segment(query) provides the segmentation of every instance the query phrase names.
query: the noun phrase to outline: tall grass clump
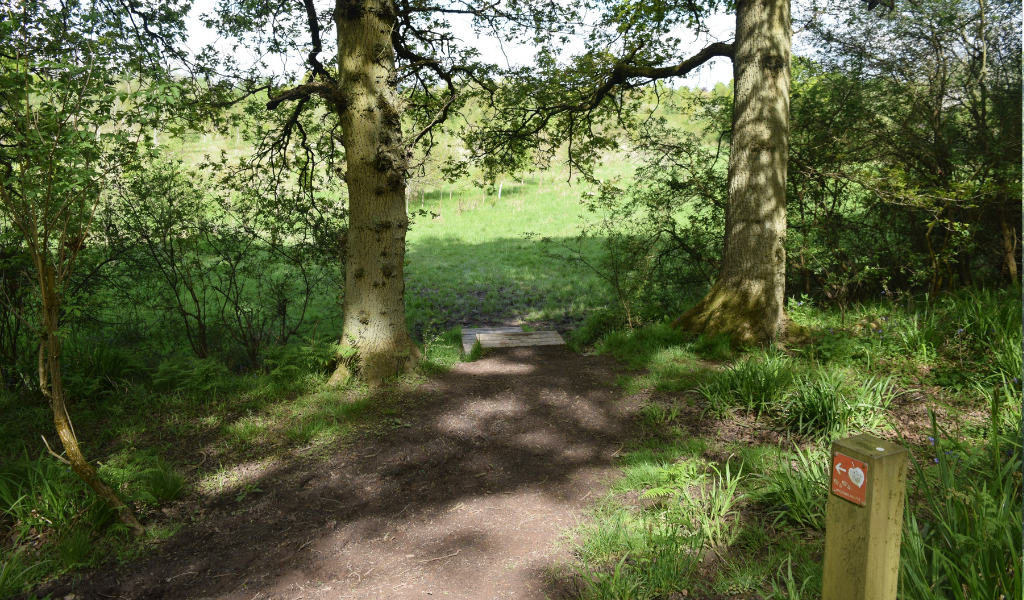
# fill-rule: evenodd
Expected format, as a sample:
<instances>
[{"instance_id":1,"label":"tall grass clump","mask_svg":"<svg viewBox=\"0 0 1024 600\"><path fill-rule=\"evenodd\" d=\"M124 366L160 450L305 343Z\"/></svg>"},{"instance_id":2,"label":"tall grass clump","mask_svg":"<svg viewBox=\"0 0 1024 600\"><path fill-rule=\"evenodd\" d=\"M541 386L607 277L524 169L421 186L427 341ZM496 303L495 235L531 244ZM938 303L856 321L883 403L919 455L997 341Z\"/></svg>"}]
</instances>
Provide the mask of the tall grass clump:
<instances>
[{"instance_id":1,"label":"tall grass clump","mask_svg":"<svg viewBox=\"0 0 1024 600\"><path fill-rule=\"evenodd\" d=\"M966 289L943 295L922 311L915 343L920 345L927 344L961 366L968 362L980 365L993 376L1009 379L1021 377L1022 368L1022 320L1021 287L1016 286L1003 289Z\"/></svg>"},{"instance_id":2,"label":"tall grass clump","mask_svg":"<svg viewBox=\"0 0 1024 600\"><path fill-rule=\"evenodd\" d=\"M870 378L860 386L852 389L847 388L842 372L819 367L816 373L798 378L796 389L789 397L782 418L788 429L795 433L817 437L829 440L841 437L853 431L859 432L879 430L886 421L886 413L895 395L895 388L891 378Z\"/></svg>"},{"instance_id":3,"label":"tall grass clump","mask_svg":"<svg viewBox=\"0 0 1024 600\"><path fill-rule=\"evenodd\" d=\"M634 368L646 367L659 352L667 348L681 345L684 341L684 333L666 323L656 323L646 327L612 332L605 336L599 347L600 352L610 354L618 360L625 363Z\"/></svg>"},{"instance_id":4,"label":"tall grass clump","mask_svg":"<svg viewBox=\"0 0 1024 600\"><path fill-rule=\"evenodd\" d=\"M232 377L230 372L225 365L213 358L200 359L194 358L174 357L162 361L158 366L153 376L153 388L158 391L176 391L193 398L208 398L231 391L238 385L237 378Z\"/></svg>"},{"instance_id":5,"label":"tall grass clump","mask_svg":"<svg viewBox=\"0 0 1024 600\"><path fill-rule=\"evenodd\" d=\"M21 592L42 572L47 568L50 561L41 561L25 566L23 557L25 552L24 547L20 547L4 558L0 557L0 598L9 598Z\"/></svg>"},{"instance_id":6,"label":"tall grass clump","mask_svg":"<svg viewBox=\"0 0 1024 600\"><path fill-rule=\"evenodd\" d=\"M780 401L794 377L794 373L791 362L786 355L774 352L765 352L758 356L744 358L732 366L711 376L699 386L699 392L708 399L708 411L722 419L732 407L740 407L759 416L763 413L775 411L779 406Z\"/></svg>"},{"instance_id":7,"label":"tall grass clump","mask_svg":"<svg viewBox=\"0 0 1024 600\"><path fill-rule=\"evenodd\" d=\"M827 499L829 479L828 467L830 463L828 453L824 450L816 447L805 450L796 447L792 455L784 455L774 469L762 477L766 485L765 499L771 506L771 513L775 516L774 523L787 522L821 531L825 526L825 507Z\"/></svg>"},{"instance_id":8,"label":"tall grass clump","mask_svg":"<svg viewBox=\"0 0 1024 600\"><path fill-rule=\"evenodd\" d=\"M582 598L589 600L627 598L642 600L661 598L688 587L697 567L703 542L701 537L682 530L677 522L664 519L658 511L631 512L610 502L596 512L591 521L576 531L582 542L578 548L579 564L573 566Z\"/></svg>"},{"instance_id":9,"label":"tall grass clump","mask_svg":"<svg viewBox=\"0 0 1024 600\"><path fill-rule=\"evenodd\" d=\"M729 544L735 527L735 506L745 495L737 492L742 476L742 464L733 476L730 466L727 462L723 472L713 465L709 465L708 472L686 486L674 485L661 485L643 492L642 497L653 498L671 498L666 504L665 519L679 523L681 527L690 531L692 535L699 535L709 549Z\"/></svg>"},{"instance_id":10,"label":"tall grass clump","mask_svg":"<svg viewBox=\"0 0 1024 600\"><path fill-rule=\"evenodd\" d=\"M717 361L722 361L727 360L733 356L729 334L725 333L715 336L709 337L703 334L699 335L693 344L692 349L696 355L706 360Z\"/></svg>"},{"instance_id":11,"label":"tall grass clump","mask_svg":"<svg viewBox=\"0 0 1024 600\"><path fill-rule=\"evenodd\" d=\"M1022 584L1021 465L1019 390L1004 386L989 393L991 423L987 439L975 445L954 438L938 425L931 413L934 456L922 465L915 457L913 479L915 491L907 505L900 564L901 597L910 600L927 599L1022 598ZM1016 424L1003 422L1008 413ZM1015 407L1005 412L1003 402Z\"/></svg>"},{"instance_id":12,"label":"tall grass clump","mask_svg":"<svg viewBox=\"0 0 1024 600\"><path fill-rule=\"evenodd\" d=\"M790 396L782 419L789 429L797 434L821 436L831 438L839 437L846 431L851 415L851 407L844 397L845 383L842 372L833 369L819 368L815 373L798 378L795 392Z\"/></svg>"},{"instance_id":13,"label":"tall grass clump","mask_svg":"<svg viewBox=\"0 0 1024 600\"><path fill-rule=\"evenodd\" d=\"M727 462L722 469L693 458L667 462L667 458L641 451L627 457L626 477L614 486L620 491L643 490L640 497L653 500L654 504L640 510L632 510L608 499L599 507L592 519L578 530L580 564L575 567L584 598L663 598L674 592L688 588L703 550L720 551L734 540L738 526L737 509L745 495L739 490L743 480L741 464L735 473Z\"/></svg>"},{"instance_id":14,"label":"tall grass clump","mask_svg":"<svg viewBox=\"0 0 1024 600\"><path fill-rule=\"evenodd\" d=\"M88 510L89 500L80 481L62 465L44 455L35 460L28 459L27 454L22 458L9 464L0 475L0 513L10 520L16 544L24 538L34 535L46 535L59 538L70 531L80 516Z\"/></svg>"},{"instance_id":15,"label":"tall grass clump","mask_svg":"<svg viewBox=\"0 0 1024 600\"><path fill-rule=\"evenodd\" d=\"M158 459L155 466L142 472L141 480L143 491L153 504L163 501L169 501L177 499L185 489L185 478L181 474L174 470L170 464L163 459Z\"/></svg>"},{"instance_id":16,"label":"tall grass clump","mask_svg":"<svg viewBox=\"0 0 1024 600\"><path fill-rule=\"evenodd\" d=\"M585 525L577 532L583 541L578 550L579 565L572 565L581 597L587 600L613 600L626 598L640 600L654 600L689 587L699 563L701 540L698 536L682 535L676 524L667 522L650 513L633 514L618 507L608 507L594 516L593 522Z\"/></svg>"}]
</instances>

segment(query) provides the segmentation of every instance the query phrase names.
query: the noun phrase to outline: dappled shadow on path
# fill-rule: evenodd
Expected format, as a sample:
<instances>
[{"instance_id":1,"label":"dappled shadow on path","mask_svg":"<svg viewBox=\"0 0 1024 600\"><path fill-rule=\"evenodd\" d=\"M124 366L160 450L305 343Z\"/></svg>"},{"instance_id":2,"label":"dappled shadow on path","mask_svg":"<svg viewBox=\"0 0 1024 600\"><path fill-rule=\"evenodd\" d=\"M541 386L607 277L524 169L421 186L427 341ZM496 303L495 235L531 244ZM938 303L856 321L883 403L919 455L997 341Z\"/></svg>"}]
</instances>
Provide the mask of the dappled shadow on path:
<instances>
[{"instance_id":1,"label":"dappled shadow on path","mask_svg":"<svg viewBox=\"0 0 1024 600\"><path fill-rule=\"evenodd\" d=\"M213 500L209 517L199 524L186 527L147 558L118 569L99 569L71 586L68 581L46 590L58 598L72 592L84 598L282 598L422 598L428 595L450 598L543 598L554 593L547 574L551 566L569 557L556 543L564 529L575 524L587 505L604 493L615 453L629 435L633 405L613 386L615 363L608 358L577 355L562 347L503 349L417 387L402 390L397 428L364 437L318 463L294 464L267 473L255 483L263 491L240 505L230 493Z\"/></svg>"}]
</instances>

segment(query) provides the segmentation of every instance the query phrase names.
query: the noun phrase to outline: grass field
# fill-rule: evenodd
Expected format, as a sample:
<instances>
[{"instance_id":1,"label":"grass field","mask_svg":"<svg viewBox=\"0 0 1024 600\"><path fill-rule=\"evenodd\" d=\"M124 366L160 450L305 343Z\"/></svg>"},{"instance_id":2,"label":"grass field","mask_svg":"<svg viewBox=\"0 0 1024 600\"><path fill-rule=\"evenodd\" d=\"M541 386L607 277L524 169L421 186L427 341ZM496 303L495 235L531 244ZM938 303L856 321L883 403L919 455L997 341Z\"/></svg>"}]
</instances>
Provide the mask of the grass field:
<instances>
[{"instance_id":1,"label":"grass field","mask_svg":"<svg viewBox=\"0 0 1024 600\"><path fill-rule=\"evenodd\" d=\"M593 271L571 267L546 255L554 246L541 240L546 237L554 242L571 243L587 215L578 200L593 187L577 180L569 184L566 171L527 176L523 181L508 180L500 184L502 195L463 183L426 191L423 202L411 201L410 210L427 210L427 216L417 216L408 237L406 301L410 328L416 338L424 332L448 329L455 325L510 323L530 323L564 330L577 325L592 311L609 303L602 282ZM598 177L627 176L631 170L627 164L598 171ZM595 254L600 251L599 244L589 240L583 251Z\"/></svg>"}]
</instances>

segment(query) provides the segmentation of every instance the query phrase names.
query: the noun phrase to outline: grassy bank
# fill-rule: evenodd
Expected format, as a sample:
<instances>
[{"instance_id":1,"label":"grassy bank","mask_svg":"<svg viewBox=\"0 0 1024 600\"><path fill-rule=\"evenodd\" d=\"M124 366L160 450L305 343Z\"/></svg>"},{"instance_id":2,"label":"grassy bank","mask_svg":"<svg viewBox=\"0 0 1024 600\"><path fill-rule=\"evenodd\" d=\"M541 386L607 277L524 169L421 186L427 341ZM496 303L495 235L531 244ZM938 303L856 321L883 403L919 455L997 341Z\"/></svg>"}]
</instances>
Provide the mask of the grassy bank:
<instances>
[{"instance_id":1,"label":"grassy bank","mask_svg":"<svg viewBox=\"0 0 1024 600\"><path fill-rule=\"evenodd\" d=\"M569 566L584 598L672 598L684 593L715 597L812 598L820 596L829 442L836 438L867 431L907 446L912 454L900 565L900 598L1013 598L1021 595L1021 334L1020 289L999 291L965 291L928 303L900 297L856 308L844 315L794 300L788 308L793 319L810 330L807 338L778 350L734 354L717 340L693 339L661 325L607 335L597 349L632 365L636 372L618 382L647 399L643 414L646 434L622 453L623 476L589 518L568 537L579 560Z\"/></svg>"}]
</instances>

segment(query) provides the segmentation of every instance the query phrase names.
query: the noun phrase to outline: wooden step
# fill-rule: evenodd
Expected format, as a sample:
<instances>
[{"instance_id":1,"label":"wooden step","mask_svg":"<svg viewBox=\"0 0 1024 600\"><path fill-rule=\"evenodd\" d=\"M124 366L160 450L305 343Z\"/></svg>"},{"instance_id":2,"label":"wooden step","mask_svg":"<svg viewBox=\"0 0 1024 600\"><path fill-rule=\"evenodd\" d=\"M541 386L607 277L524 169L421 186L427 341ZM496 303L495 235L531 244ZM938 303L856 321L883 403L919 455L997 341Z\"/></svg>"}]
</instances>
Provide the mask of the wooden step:
<instances>
[{"instance_id":1,"label":"wooden step","mask_svg":"<svg viewBox=\"0 0 1024 600\"><path fill-rule=\"evenodd\" d=\"M521 326L507 326L503 327L466 328L462 328L462 340L464 351L467 355L471 352L472 348L476 341L476 336L480 334L513 333L522 332Z\"/></svg>"},{"instance_id":2,"label":"wooden step","mask_svg":"<svg viewBox=\"0 0 1024 600\"><path fill-rule=\"evenodd\" d=\"M476 335L476 340L485 348L517 347L532 346L565 345L563 338L556 331L523 332L486 333L480 333Z\"/></svg>"}]
</instances>

